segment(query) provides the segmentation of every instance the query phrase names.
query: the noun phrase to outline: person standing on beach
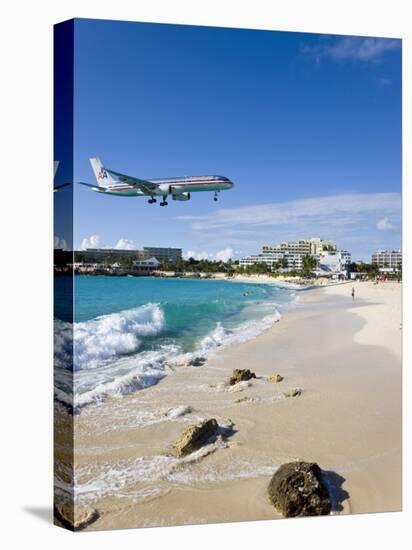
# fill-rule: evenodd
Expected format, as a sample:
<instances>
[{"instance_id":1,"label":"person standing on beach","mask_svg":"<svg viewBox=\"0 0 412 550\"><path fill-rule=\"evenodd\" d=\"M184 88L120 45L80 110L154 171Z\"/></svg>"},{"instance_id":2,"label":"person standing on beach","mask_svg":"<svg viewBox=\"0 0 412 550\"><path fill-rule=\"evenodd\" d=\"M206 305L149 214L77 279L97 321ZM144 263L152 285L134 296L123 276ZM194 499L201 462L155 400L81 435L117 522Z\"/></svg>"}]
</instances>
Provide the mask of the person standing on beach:
<instances>
[{"instance_id":1,"label":"person standing on beach","mask_svg":"<svg viewBox=\"0 0 412 550\"><path fill-rule=\"evenodd\" d=\"M351 292L352 300L354 300L355 296L355 289L353 286Z\"/></svg>"}]
</instances>

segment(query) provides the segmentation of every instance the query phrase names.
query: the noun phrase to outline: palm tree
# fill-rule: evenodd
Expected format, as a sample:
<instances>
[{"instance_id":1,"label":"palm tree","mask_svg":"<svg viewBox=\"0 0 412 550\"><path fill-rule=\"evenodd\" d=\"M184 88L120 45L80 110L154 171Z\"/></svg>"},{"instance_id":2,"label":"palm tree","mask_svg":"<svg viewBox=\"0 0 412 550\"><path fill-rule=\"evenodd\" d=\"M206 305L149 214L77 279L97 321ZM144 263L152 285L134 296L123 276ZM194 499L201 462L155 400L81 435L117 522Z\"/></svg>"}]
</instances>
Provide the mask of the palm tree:
<instances>
[{"instance_id":1,"label":"palm tree","mask_svg":"<svg viewBox=\"0 0 412 550\"><path fill-rule=\"evenodd\" d=\"M162 260L161 265L161 269L164 271L169 271L170 267L168 262L166 260Z\"/></svg>"},{"instance_id":2,"label":"palm tree","mask_svg":"<svg viewBox=\"0 0 412 550\"><path fill-rule=\"evenodd\" d=\"M316 267L316 260L313 256L309 255L304 255L302 261L302 270L305 275L310 275L310 274Z\"/></svg>"}]
</instances>

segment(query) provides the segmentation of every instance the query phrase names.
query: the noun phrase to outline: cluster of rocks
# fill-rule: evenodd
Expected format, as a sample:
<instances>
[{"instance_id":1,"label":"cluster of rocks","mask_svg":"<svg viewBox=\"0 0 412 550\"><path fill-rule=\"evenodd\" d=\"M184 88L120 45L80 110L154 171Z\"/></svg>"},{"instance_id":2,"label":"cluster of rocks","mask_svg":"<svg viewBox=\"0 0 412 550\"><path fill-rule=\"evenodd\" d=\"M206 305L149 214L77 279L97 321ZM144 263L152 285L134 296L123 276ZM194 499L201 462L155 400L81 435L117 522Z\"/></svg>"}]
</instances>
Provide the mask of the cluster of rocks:
<instances>
[{"instance_id":1,"label":"cluster of rocks","mask_svg":"<svg viewBox=\"0 0 412 550\"><path fill-rule=\"evenodd\" d=\"M278 512L286 517L313 516L329 514L332 507L331 500L327 486L324 481L320 467L314 462L295 461L281 465L272 477L267 489L270 501ZM215 418L209 418L187 428L174 443L173 448L175 455L179 457L184 457L215 441L218 436L230 435L233 424L230 421L230 429L220 426ZM99 518L98 510L86 505L73 505L73 503L63 502L55 505L55 517L64 526L75 531L83 529L94 522ZM229 380L230 386L256 378L256 374L248 369L235 369ZM301 395L301 388L291 388L282 393L286 397L295 397ZM276 373L269 377L269 382L280 383L284 377ZM199 366L204 363L204 358L196 357L191 360L192 366ZM178 416L192 411L192 407L183 407ZM237 403L255 400L253 398L246 397L236 400ZM164 413L174 415L178 414L174 409Z\"/></svg>"},{"instance_id":2,"label":"cluster of rocks","mask_svg":"<svg viewBox=\"0 0 412 550\"><path fill-rule=\"evenodd\" d=\"M267 489L270 501L278 512L286 517L326 515L330 513L332 506L330 495L321 470L317 463L300 461L283 464L273 475ZM198 423L186 429L174 444L175 454L180 457L186 456L198 450L203 446L212 442L217 436L225 431L219 425L216 419L212 418ZM249 398L241 398L238 402L244 401ZM295 394L291 389L291 395Z\"/></svg>"},{"instance_id":3,"label":"cluster of rocks","mask_svg":"<svg viewBox=\"0 0 412 550\"><path fill-rule=\"evenodd\" d=\"M327 487L323 479L321 470L317 463L297 461L283 464L275 473L271 479L268 488L269 499L279 513L286 517L325 515L329 514L331 510L331 501ZM256 378L256 374L247 369L235 369L230 377L229 384L230 386ZM299 388L290 388L282 393L285 398L301 396L303 390ZM273 383L280 383L285 379L280 373L275 373L267 379ZM236 403L251 402L254 398L244 397L237 400Z\"/></svg>"},{"instance_id":4,"label":"cluster of rocks","mask_svg":"<svg viewBox=\"0 0 412 550\"><path fill-rule=\"evenodd\" d=\"M240 382L248 381L254 378L256 378L256 374L249 369L234 369L231 376L229 380L229 385L232 386ZM269 377L268 381L275 383L279 383L284 380L284 377L278 373L275 373Z\"/></svg>"}]
</instances>

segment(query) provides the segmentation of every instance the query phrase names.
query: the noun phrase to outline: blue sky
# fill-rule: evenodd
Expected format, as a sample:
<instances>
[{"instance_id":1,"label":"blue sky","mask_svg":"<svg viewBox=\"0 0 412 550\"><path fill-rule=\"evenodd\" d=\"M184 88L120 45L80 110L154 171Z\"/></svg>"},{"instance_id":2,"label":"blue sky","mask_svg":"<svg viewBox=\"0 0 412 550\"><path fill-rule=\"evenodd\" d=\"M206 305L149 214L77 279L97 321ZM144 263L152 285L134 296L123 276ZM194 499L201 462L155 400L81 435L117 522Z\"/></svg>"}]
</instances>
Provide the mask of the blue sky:
<instances>
[{"instance_id":1,"label":"blue sky","mask_svg":"<svg viewBox=\"0 0 412 550\"><path fill-rule=\"evenodd\" d=\"M401 44L400 40L293 33L87 20L75 20L75 181L95 182L88 158L98 155L107 167L141 178L221 173L235 182L235 189L221 193L217 204L210 193L194 193L190 202L169 201L169 206L148 205L145 198L108 197L76 185L75 198L75 246L116 246L120 247L179 246L192 255L225 258L259 252L262 244L315 236L335 239L340 247L351 251L355 259L369 259L372 249L401 247Z\"/></svg>"}]
</instances>

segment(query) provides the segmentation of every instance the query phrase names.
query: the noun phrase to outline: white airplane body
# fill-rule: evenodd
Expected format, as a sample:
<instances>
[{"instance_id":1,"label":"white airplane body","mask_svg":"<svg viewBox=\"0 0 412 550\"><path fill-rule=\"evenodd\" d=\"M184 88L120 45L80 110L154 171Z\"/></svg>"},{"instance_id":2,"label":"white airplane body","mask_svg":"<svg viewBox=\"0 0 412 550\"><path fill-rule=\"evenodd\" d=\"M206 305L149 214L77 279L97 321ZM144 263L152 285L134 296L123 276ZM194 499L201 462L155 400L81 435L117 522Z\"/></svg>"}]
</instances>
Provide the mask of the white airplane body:
<instances>
[{"instance_id":1,"label":"white airplane body","mask_svg":"<svg viewBox=\"0 0 412 550\"><path fill-rule=\"evenodd\" d=\"M96 192L120 196L150 196L148 202L152 204L157 202L156 197L159 196L163 199L160 205L165 206L168 204L166 200L169 195L173 200L182 201L186 201L190 200L192 192L210 191L214 192L214 200L217 200L217 195L220 191L230 189L235 186L227 177L214 175L210 176L197 176L170 178L161 178L145 180L125 175L105 167L98 158L91 158L90 162L94 171L98 185L92 185L82 182L79 183L88 187Z\"/></svg>"}]
</instances>

